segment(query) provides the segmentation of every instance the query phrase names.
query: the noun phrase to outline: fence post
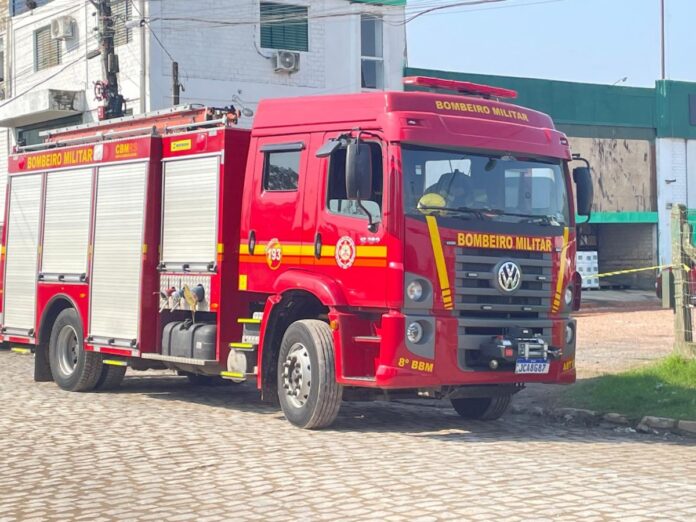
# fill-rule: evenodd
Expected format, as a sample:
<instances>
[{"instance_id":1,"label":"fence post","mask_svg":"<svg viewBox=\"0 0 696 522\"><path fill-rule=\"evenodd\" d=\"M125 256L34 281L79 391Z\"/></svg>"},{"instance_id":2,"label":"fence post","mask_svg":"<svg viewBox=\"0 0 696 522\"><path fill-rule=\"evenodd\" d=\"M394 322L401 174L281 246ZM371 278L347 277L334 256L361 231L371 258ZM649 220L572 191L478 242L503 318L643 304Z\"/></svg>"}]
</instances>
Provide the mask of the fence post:
<instances>
[{"instance_id":1,"label":"fence post","mask_svg":"<svg viewBox=\"0 0 696 522\"><path fill-rule=\"evenodd\" d=\"M682 205L674 205L671 214L672 260L672 271L674 278L675 317L675 338L674 351L678 354L688 358L696 358L696 345L693 341L692 322L690 302L691 292L690 278L685 266L690 267L696 265L696 249L691 243L691 228L688 223L686 207Z\"/></svg>"}]
</instances>

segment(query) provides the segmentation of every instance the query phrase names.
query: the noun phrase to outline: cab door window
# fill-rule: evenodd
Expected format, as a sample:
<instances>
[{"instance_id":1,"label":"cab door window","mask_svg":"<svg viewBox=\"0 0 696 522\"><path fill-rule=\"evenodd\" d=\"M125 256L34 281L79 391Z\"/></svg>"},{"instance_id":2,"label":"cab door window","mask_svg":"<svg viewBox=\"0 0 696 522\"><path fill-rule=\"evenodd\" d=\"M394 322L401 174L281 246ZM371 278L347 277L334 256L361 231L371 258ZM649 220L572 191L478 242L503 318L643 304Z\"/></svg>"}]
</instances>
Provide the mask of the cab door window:
<instances>
[{"instance_id":1,"label":"cab door window","mask_svg":"<svg viewBox=\"0 0 696 522\"><path fill-rule=\"evenodd\" d=\"M263 181L263 191L276 192L298 191L298 186L301 152L304 147L300 142L295 144L270 145L262 148L262 150L265 154L264 162Z\"/></svg>"},{"instance_id":2,"label":"cab door window","mask_svg":"<svg viewBox=\"0 0 696 522\"><path fill-rule=\"evenodd\" d=\"M330 213L367 219L365 211L359 206L357 201L348 200L346 196L346 148L339 148L332 153L329 160L328 173L327 208ZM381 221L382 207L383 183L382 152L379 143L368 142L372 154L373 176L372 196L367 200L361 200L362 204L372 216L374 221Z\"/></svg>"}]
</instances>

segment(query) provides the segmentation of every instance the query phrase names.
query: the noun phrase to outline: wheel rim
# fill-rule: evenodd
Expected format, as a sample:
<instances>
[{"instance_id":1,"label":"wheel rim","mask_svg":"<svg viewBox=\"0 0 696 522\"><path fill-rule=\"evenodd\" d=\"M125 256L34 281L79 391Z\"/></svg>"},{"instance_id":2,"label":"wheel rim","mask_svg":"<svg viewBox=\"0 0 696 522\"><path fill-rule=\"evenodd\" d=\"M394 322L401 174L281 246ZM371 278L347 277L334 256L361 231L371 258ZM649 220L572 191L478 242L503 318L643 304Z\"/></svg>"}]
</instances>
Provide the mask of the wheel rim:
<instances>
[{"instance_id":1,"label":"wheel rim","mask_svg":"<svg viewBox=\"0 0 696 522\"><path fill-rule=\"evenodd\" d=\"M301 343L295 343L290 349L286 358L283 364L283 387L289 402L293 406L297 408L303 407L308 400L311 386L311 362L307 348Z\"/></svg>"},{"instance_id":2,"label":"wheel rim","mask_svg":"<svg viewBox=\"0 0 696 522\"><path fill-rule=\"evenodd\" d=\"M78 361L79 353L79 343L76 330L71 325L65 325L60 332L56 344L58 352L58 360L61 373L67 376L71 375L74 371Z\"/></svg>"}]
</instances>

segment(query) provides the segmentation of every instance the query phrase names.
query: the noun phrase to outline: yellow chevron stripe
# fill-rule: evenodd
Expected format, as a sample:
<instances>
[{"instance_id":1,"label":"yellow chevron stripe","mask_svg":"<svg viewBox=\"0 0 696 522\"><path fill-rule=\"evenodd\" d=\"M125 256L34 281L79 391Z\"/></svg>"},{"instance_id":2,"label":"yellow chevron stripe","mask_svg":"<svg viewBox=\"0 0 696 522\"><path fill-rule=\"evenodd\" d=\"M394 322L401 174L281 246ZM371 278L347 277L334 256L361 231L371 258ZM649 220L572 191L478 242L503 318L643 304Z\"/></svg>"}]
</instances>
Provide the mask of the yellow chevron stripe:
<instances>
[{"instance_id":1,"label":"yellow chevron stripe","mask_svg":"<svg viewBox=\"0 0 696 522\"><path fill-rule=\"evenodd\" d=\"M569 233L569 228L565 227L563 234L563 245L560 256L560 266L557 281L557 285L554 299L554 303L552 307L552 312L559 312L563 288L563 277L565 272L566 258L566 252L569 245L568 241Z\"/></svg>"},{"instance_id":2,"label":"yellow chevron stripe","mask_svg":"<svg viewBox=\"0 0 696 522\"><path fill-rule=\"evenodd\" d=\"M450 292L450 288L449 279L440 237L438 225L435 217L431 215L425 216L428 228L439 281L443 297L443 302L445 309L453 309L451 298L445 298L445 292Z\"/></svg>"}]
</instances>

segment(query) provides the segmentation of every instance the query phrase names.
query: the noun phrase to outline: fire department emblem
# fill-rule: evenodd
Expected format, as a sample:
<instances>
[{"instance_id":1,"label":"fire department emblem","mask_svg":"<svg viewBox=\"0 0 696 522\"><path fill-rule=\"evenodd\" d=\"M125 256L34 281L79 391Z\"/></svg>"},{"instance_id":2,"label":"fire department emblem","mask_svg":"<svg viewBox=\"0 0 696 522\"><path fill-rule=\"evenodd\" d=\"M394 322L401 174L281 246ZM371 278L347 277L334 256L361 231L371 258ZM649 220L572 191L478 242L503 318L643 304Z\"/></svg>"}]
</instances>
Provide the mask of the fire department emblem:
<instances>
[{"instance_id":1,"label":"fire department emblem","mask_svg":"<svg viewBox=\"0 0 696 522\"><path fill-rule=\"evenodd\" d=\"M353 239L347 236L343 236L337 241L335 252L335 258L338 266L344 269L350 268L354 263L356 255L356 247Z\"/></svg>"},{"instance_id":2,"label":"fire department emblem","mask_svg":"<svg viewBox=\"0 0 696 522\"><path fill-rule=\"evenodd\" d=\"M267 263L268 267L272 270L276 270L280 267L282 260L282 247L278 239L274 238L275 239L270 240L266 247L265 251Z\"/></svg>"},{"instance_id":3,"label":"fire department emblem","mask_svg":"<svg viewBox=\"0 0 696 522\"><path fill-rule=\"evenodd\" d=\"M500 264L498 268L497 280L498 286L501 290L508 293L516 291L520 287L522 274L519 266L515 263L511 261L507 261Z\"/></svg>"}]
</instances>

